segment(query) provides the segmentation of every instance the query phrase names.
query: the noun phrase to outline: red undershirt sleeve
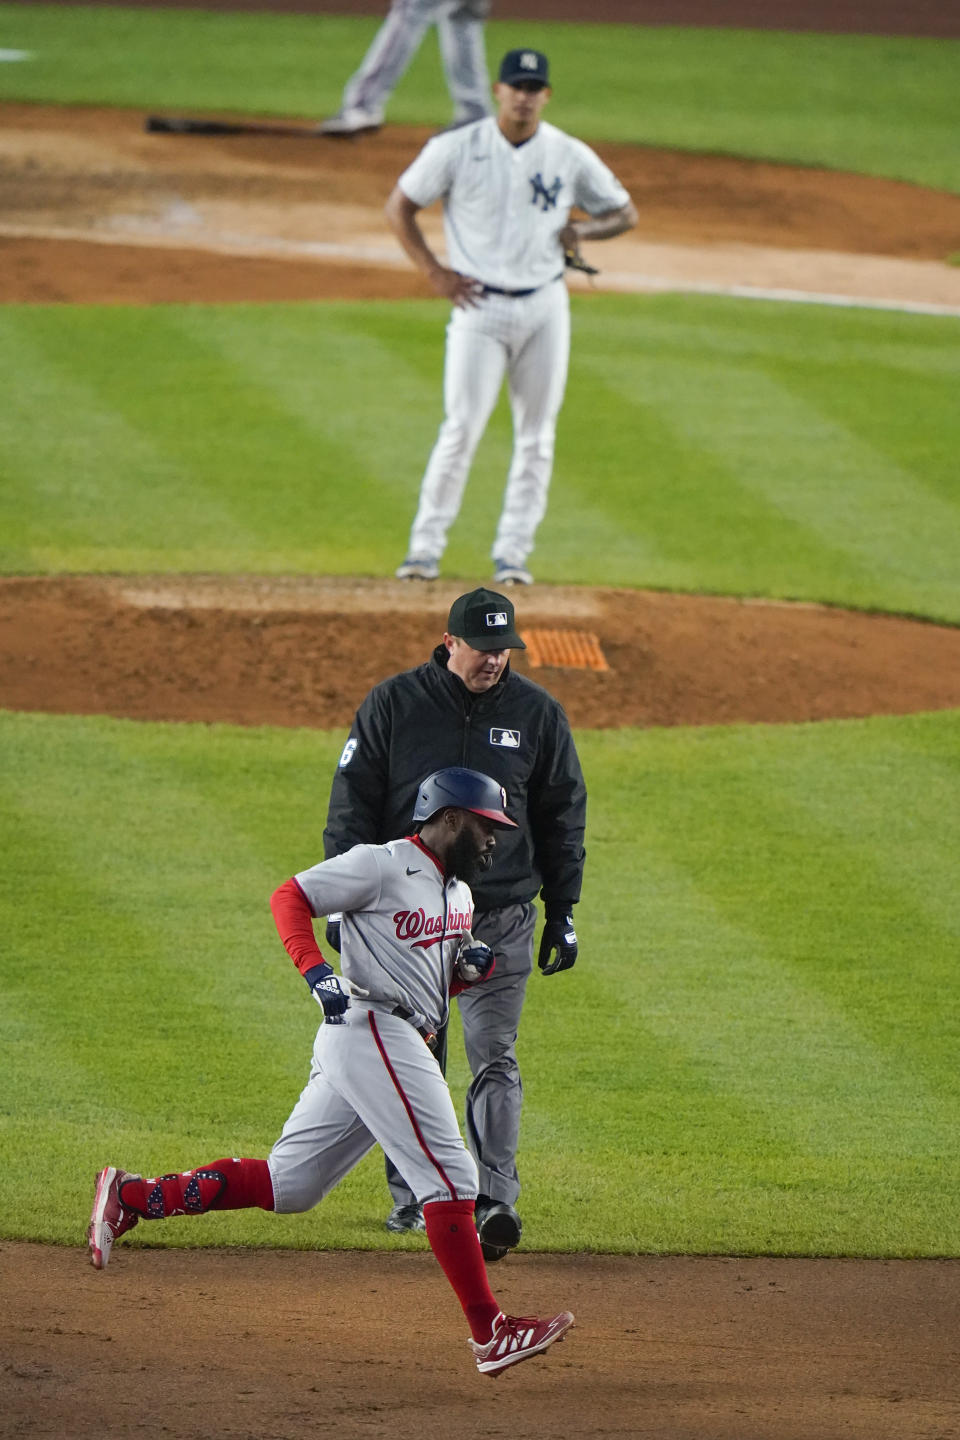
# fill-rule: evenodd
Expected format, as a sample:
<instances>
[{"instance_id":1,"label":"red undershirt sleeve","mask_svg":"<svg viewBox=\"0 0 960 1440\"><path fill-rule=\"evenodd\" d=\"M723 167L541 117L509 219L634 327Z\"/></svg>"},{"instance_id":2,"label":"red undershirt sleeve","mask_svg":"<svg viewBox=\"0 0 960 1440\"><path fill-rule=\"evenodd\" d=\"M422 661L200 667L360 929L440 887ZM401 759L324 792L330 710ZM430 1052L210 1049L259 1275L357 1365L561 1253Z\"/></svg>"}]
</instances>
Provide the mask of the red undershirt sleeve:
<instances>
[{"instance_id":1,"label":"red undershirt sleeve","mask_svg":"<svg viewBox=\"0 0 960 1440\"><path fill-rule=\"evenodd\" d=\"M316 940L313 928L313 916L310 904L295 878L291 878L278 887L271 897L270 906L281 941L300 973L305 975L312 967L325 962Z\"/></svg>"}]
</instances>

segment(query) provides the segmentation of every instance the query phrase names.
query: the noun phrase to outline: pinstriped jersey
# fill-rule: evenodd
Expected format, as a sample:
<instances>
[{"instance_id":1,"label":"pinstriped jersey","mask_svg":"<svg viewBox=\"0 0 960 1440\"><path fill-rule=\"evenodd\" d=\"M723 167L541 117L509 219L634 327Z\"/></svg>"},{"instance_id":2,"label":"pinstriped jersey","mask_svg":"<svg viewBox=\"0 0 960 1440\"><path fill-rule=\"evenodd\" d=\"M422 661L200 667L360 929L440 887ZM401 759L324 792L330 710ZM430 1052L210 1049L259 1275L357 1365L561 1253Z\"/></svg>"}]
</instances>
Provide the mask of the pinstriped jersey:
<instances>
[{"instance_id":1,"label":"pinstriped jersey","mask_svg":"<svg viewBox=\"0 0 960 1440\"><path fill-rule=\"evenodd\" d=\"M443 197L447 258L450 268L502 289L536 288L556 278L563 271L563 256L558 237L575 205L593 216L619 209L629 203L629 194L602 160L585 144L542 120L531 139L517 147L508 142L493 116L433 137L399 179L400 190L421 209Z\"/></svg>"},{"instance_id":2,"label":"pinstriped jersey","mask_svg":"<svg viewBox=\"0 0 960 1440\"><path fill-rule=\"evenodd\" d=\"M352 995L393 1007L399 1005L425 1019L436 1030L446 1018L453 967L461 939L472 928L473 898L468 885L455 877L445 878L440 862L416 836L379 845L362 844L294 876L316 917L341 912L341 970Z\"/></svg>"}]
</instances>

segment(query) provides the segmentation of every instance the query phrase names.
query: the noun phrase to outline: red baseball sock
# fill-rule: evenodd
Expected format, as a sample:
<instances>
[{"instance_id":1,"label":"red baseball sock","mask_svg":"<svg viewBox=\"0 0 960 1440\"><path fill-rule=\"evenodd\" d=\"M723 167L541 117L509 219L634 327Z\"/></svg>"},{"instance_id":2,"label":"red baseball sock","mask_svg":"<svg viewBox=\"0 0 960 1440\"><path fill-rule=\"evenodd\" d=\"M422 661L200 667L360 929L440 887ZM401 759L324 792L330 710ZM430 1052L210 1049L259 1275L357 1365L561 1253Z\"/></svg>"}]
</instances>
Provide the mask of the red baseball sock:
<instances>
[{"instance_id":1,"label":"red baseball sock","mask_svg":"<svg viewBox=\"0 0 960 1440\"><path fill-rule=\"evenodd\" d=\"M491 1338L493 1323L501 1311L488 1283L485 1264L474 1224L474 1200L429 1202L423 1205L423 1212L427 1236L433 1252L460 1302L475 1341L485 1343Z\"/></svg>"},{"instance_id":2,"label":"red baseball sock","mask_svg":"<svg viewBox=\"0 0 960 1440\"><path fill-rule=\"evenodd\" d=\"M178 1215L203 1213L212 1209L260 1208L273 1211L275 1202L269 1168L266 1160L250 1158L224 1158L193 1170L148 1178L135 1177L121 1181L119 1189L121 1203L146 1219L159 1219Z\"/></svg>"}]
</instances>

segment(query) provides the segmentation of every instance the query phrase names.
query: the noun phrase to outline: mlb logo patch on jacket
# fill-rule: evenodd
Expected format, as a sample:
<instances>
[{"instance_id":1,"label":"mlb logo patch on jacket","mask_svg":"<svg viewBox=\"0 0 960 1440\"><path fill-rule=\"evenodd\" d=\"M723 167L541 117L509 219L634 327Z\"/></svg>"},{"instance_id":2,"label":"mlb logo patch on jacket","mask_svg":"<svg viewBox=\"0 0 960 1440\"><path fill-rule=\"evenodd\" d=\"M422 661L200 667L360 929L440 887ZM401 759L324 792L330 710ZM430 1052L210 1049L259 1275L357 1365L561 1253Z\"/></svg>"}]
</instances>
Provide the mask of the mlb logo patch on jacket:
<instances>
[{"instance_id":1,"label":"mlb logo patch on jacket","mask_svg":"<svg viewBox=\"0 0 960 1440\"><path fill-rule=\"evenodd\" d=\"M520 730L493 727L490 731L489 739L490 745L506 748L518 749L520 745Z\"/></svg>"}]
</instances>

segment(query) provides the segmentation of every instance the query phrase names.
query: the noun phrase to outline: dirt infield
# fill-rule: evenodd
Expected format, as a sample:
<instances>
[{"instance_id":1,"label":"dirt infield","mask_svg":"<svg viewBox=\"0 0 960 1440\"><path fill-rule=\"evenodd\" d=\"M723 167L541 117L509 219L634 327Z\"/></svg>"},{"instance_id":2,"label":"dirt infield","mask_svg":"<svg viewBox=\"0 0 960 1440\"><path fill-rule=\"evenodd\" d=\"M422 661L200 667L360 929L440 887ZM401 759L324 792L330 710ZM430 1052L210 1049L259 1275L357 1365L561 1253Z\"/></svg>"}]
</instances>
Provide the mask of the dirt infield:
<instances>
[{"instance_id":1,"label":"dirt infield","mask_svg":"<svg viewBox=\"0 0 960 1440\"><path fill-rule=\"evenodd\" d=\"M361 696L386 674L422 662L442 636L450 603L473 580L428 585L328 577L155 577L0 578L0 702L7 708L152 719L347 728ZM610 668L602 672L553 667L534 668L524 652L512 659L517 669L544 684L563 702L575 727L595 727L797 721L960 707L960 629L807 605L782 605L704 597L538 585L517 597L521 631L545 626L595 635Z\"/></svg>"},{"instance_id":2,"label":"dirt infield","mask_svg":"<svg viewBox=\"0 0 960 1440\"><path fill-rule=\"evenodd\" d=\"M92 1272L79 1252L36 1246L0 1246L4 1309L0 1322L0 1435L60 1440L197 1437L201 1440L451 1440L772 1440L953 1440L960 1432L957 1372L957 1263L515 1256L497 1266L494 1283L507 1308L528 1314L532 1303L575 1311L577 1327L546 1355L492 1381L474 1370L459 1309L431 1255L125 1250L121 1241L107 1272Z\"/></svg>"},{"instance_id":3,"label":"dirt infield","mask_svg":"<svg viewBox=\"0 0 960 1440\"><path fill-rule=\"evenodd\" d=\"M958 1440L958 1261L914 1262L514 1255L490 1273L506 1309L573 1308L578 1325L561 1347L493 1383L474 1372L457 1304L420 1240L402 1254L160 1250L120 1245L105 1275L87 1266L79 1206L76 1249L0 1244L0 1436L264 1440L448 1440L634 1440ZM0 301L144 303L422 296L427 293L385 235L380 212L389 186L429 132L390 127L359 144L276 138L188 139L145 135L141 112L0 104ZM31 577L0 580L0 706L161 719L345 727L357 700L377 678L426 657L462 580L407 588L385 578ZM576 726L791 721L960 707L960 630L807 606L538 586L518 597L521 626L566 624L595 634L611 669L597 674L516 664L560 696ZM640 233L603 246L601 286L618 290L741 286L960 308L960 271L944 261L960 248L960 198L900 184L723 158L599 146L630 187L643 216ZM931 1L602 0L590 19L960 35L960 11ZM502 0L497 16L582 18L583 0ZM382 13L381 0L291 0L278 8ZM267 8L263 0L197 0L207 8Z\"/></svg>"},{"instance_id":4,"label":"dirt infield","mask_svg":"<svg viewBox=\"0 0 960 1440\"><path fill-rule=\"evenodd\" d=\"M335 142L314 136L182 136L145 133L143 111L0 104L0 302L135 303L423 297L430 293L385 227L381 208L397 176L432 132L393 125L360 141ZM879 302L949 307L960 314L960 268L947 262L960 251L960 196L903 183L822 170L611 144L596 147L632 192L642 218L637 231L586 250L602 271L595 288L618 292L700 288L835 296ZM439 244L440 215L430 210L423 227ZM587 279L575 276L570 287L589 296Z\"/></svg>"}]
</instances>

